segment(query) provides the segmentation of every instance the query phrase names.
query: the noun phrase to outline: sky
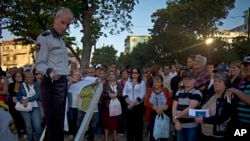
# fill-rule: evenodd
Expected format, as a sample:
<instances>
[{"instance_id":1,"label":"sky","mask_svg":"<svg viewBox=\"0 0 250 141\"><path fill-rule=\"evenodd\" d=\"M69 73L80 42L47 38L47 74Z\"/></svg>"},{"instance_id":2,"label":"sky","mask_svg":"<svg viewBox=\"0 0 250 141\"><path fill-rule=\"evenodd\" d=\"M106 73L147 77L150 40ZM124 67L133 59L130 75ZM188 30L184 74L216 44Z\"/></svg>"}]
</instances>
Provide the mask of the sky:
<instances>
[{"instance_id":1,"label":"sky","mask_svg":"<svg viewBox=\"0 0 250 141\"><path fill-rule=\"evenodd\" d=\"M166 0L139 0L139 4L135 6L134 10L132 13L132 24L134 25L131 29L133 33L133 35L149 35L148 29L153 27L153 23L151 21L151 16L155 11L156 13L157 9L166 8ZM225 22L223 26L219 27L219 29L231 29L238 26L242 25L244 23L244 19L242 18L243 14L243 11L247 10L250 6L250 1L248 0L236 0L235 4L235 8L231 10L230 11L226 19L221 21ZM96 47L99 48L103 46L104 45L113 45L118 52L117 56L118 55L122 52L124 51L124 41L128 35L132 34L125 31L118 35L112 35L108 34L108 37L101 37L97 42ZM82 36L82 35L79 31L79 29L74 29L72 25L70 30L72 34L72 36L76 36L77 45L81 48L82 46L80 41ZM3 39L0 39L0 41L3 40L10 40L14 37L7 32L9 31L3 30ZM107 33L109 32L107 31L103 31Z\"/></svg>"}]
</instances>

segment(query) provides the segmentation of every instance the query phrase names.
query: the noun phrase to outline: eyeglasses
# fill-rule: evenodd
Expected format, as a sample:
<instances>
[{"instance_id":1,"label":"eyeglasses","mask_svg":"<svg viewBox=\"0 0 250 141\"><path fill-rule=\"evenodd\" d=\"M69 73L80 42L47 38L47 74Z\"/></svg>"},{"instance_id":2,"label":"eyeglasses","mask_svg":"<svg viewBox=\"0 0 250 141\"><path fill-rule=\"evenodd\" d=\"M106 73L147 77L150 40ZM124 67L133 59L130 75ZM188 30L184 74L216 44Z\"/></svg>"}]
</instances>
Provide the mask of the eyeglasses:
<instances>
[{"instance_id":1,"label":"eyeglasses","mask_svg":"<svg viewBox=\"0 0 250 141\"><path fill-rule=\"evenodd\" d=\"M132 74L138 74L138 72L132 72Z\"/></svg>"},{"instance_id":2,"label":"eyeglasses","mask_svg":"<svg viewBox=\"0 0 250 141\"><path fill-rule=\"evenodd\" d=\"M38 75L42 73L40 73L35 73L35 75Z\"/></svg>"}]
</instances>

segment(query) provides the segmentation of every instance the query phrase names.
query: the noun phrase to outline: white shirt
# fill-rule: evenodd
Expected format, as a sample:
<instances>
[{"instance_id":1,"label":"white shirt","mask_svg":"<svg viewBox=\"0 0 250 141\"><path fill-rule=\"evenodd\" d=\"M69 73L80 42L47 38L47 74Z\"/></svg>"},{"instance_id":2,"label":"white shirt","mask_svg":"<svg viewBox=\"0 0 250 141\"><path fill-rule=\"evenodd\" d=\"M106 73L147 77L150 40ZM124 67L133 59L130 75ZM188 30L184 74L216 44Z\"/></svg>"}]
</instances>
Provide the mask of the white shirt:
<instances>
[{"instance_id":1,"label":"white shirt","mask_svg":"<svg viewBox=\"0 0 250 141\"><path fill-rule=\"evenodd\" d=\"M141 83L136 83L133 87L132 82L133 81L127 81L123 89L123 91L122 95L124 96L128 96L128 97L131 101L135 101L138 97L143 101L144 97L146 93L146 85L144 81L142 79Z\"/></svg>"},{"instance_id":2,"label":"white shirt","mask_svg":"<svg viewBox=\"0 0 250 141\"><path fill-rule=\"evenodd\" d=\"M35 95L36 93L34 87L34 85L30 86L31 85L28 85L29 89L28 94L27 92L28 97L31 97ZM31 102L32 103L32 107L39 107L37 101L36 100Z\"/></svg>"}]
</instances>

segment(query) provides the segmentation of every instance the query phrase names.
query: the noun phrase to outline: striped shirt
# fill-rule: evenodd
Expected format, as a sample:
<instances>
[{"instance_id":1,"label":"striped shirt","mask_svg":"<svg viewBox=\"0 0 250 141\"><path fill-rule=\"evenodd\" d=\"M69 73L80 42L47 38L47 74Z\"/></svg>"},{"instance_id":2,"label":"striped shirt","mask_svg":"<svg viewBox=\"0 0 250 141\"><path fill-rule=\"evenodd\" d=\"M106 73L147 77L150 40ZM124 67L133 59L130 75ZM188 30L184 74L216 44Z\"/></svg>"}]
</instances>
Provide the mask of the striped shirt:
<instances>
[{"instance_id":1,"label":"striped shirt","mask_svg":"<svg viewBox=\"0 0 250 141\"><path fill-rule=\"evenodd\" d=\"M250 105L248 105L240 100L238 99L237 103L236 104L237 109L236 107L236 109L237 123L241 125L246 125L246 124L250 125ZM250 95L250 81L247 81L246 77L240 86L240 90L246 94Z\"/></svg>"},{"instance_id":2,"label":"striped shirt","mask_svg":"<svg viewBox=\"0 0 250 141\"><path fill-rule=\"evenodd\" d=\"M191 100L197 100L199 102L201 101L202 95L201 91L197 89L194 88L192 89L187 92L184 91L184 89L178 90L177 92L174 100L177 101L177 113L179 113L183 111L184 109L188 107ZM198 125L194 120L194 118L189 116L184 117L186 118L181 118L179 119L182 124L182 127L187 128L197 127Z\"/></svg>"}]
</instances>

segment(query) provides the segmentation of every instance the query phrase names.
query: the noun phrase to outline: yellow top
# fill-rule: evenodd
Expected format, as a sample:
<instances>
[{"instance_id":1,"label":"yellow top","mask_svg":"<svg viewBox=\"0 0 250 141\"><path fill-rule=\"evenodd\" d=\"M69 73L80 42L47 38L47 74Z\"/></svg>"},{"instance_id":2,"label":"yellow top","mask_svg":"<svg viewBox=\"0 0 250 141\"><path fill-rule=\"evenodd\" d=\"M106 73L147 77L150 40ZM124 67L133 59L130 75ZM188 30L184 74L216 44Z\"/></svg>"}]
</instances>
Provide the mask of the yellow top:
<instances>
[{"instance_id":1,"label":"yellow top","mask_svg":"<svg viewBox=\"0 0 250 141\"><path fill-rule=\"evenodd\" d=\"M94 95L95 89L95 87L93 86L90 86L83 88L81 92L80 93L80 97L82 100L82 101L81 105L80 110L85 111L87 111L88 108ZM97 111L97 105L94 110L95 111Z\"/></svg>"}]
</instances>

